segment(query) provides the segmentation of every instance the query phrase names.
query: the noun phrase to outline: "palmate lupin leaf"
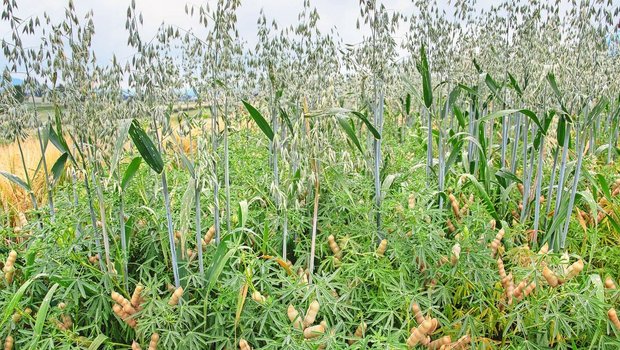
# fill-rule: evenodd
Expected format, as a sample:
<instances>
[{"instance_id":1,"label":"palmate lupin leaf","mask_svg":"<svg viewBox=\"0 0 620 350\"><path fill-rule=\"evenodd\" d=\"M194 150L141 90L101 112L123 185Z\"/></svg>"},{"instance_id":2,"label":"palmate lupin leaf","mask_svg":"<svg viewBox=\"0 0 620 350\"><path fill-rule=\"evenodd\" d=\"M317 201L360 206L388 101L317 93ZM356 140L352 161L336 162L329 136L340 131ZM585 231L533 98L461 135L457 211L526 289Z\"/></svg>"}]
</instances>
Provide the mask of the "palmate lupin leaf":
<instances>
[{"instance_id":1,"label":"palmate lupin leaf","mask_svg":"<svg viewBox=\"0 0 620 350\"><path fill-rule=\"evenodd\" d=\"M155 172L160 173L163 171L164 164L160 153L146 133L140 126L137 120L134 119L129 129L129 134L132 140L142 157L146 162Z\"/></svg>"}]
</instances>

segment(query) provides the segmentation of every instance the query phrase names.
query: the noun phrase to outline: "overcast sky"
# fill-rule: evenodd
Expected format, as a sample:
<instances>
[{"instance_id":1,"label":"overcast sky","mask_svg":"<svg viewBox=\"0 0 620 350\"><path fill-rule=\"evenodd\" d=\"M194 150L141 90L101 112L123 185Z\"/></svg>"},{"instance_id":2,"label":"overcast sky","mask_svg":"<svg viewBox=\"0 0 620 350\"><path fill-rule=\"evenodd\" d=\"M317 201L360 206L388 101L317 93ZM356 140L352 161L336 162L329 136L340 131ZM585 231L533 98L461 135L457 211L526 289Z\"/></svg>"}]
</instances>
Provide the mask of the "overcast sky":
<instances>
[{"instance_id":1,"label":"overcast sky","mask_svg":"<svg viewBox=\"0 0 620 350\"><path fill-rule=\"evenodd\" d=\"M99 64L107 64L115 52L120 61L124 61L134 52L126 46L127 34L125 29L126 11L131 0L75 0L76 12L82 17L91 8L94 12L95 35L93 45ZM269 18L274 19L283 27L296 23L298 12L302 9L303 0L242 0L242 5L238 12L238 28L241 36L252 48L256 42L256 23L261 7ZM316 7L320 15L319 28L324 32L335 26L345 43L358 43L365 33L356 29L356 21L359 15L359 0L311 0L311 4ZM186 3L198 5L203 2L188 2L184 0L136 0L137 10L143 12L144 24L141 32L143 38L152 38L162 21L188 29L199 23L185 14L184 9ZM19 8L17 12L19 17L40 16L46 11L54 21L63 18L67 0L17 0ZM411 13L411 0L385 0L386 7L406 13ZM7 23L3 21L0 24L0 37L10 40L10 31ZM493 0L478 0L479 7L488 7ZM37 45L37 38L27 38L25 45ZM442 7L448 9L448 0L438 0ZM7 65L3 54L0 58L0 67Z\"/></svg>"}]
</instances>

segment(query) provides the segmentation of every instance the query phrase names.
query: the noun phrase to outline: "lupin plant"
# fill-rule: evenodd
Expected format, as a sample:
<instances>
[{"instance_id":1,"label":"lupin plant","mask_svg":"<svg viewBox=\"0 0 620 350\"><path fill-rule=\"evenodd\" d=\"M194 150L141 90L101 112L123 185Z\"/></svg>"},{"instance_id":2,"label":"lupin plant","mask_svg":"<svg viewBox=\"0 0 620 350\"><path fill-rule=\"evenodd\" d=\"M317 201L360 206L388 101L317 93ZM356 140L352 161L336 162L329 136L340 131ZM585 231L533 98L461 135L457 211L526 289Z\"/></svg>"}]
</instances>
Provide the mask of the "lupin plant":
<instances>
[{"instance_id":1,"label":"lupin plant","mask_svg":"<svg viewBox=\"0 0 620 350\"><path fill-rule=\"evenodd\" d=\"M0 337L7 348L65 349L76 348L244 348L269 349L410 347L447 348L615 348L620 346L617 289L620 183L617 165L620 106L619 84L614 74L620 59L602 40L618 13L618 5L600 0L569 2L506 0L485 7L473 0L414 1L402 12L383 0L360 0L359 43L343 43L336 28L322 32L320 11L304 0L295 24L283 28L267 10L258 14L258 46L250 49L237 31L243 2L217 0L186 7L187 19L198 18L198 29L163 23L149 42L141 37L143 18L134 0L128 7L126 27L132 56L101 62L95 58L93 12L82 15L70 1L63 17L25 17L16 0L5 0L2 19L10 29L3 44L6 60L0 94L0 116L8 147L15 141L18 163L1 174L26 190L28 201L3 204L0 291ZM21 37L43 37L36 49L25 49ZM27 76L22 89L11 85L16 72ZM51 145L61 152L57 159L44 158ZM27 164L32 140L37 165ZM23 167L24 180L8 170ZM73 177L64 179L65 166Z\"/></svg>"}]
</instances>

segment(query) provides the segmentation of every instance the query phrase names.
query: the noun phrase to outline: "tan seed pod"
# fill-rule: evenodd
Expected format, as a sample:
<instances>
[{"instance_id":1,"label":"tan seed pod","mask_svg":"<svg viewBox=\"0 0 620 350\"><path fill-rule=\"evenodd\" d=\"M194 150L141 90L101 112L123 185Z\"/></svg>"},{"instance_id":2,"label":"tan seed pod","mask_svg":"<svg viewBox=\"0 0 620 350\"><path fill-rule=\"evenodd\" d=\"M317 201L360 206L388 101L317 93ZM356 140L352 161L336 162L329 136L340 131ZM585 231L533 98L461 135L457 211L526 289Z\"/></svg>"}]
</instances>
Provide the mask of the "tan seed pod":
<instances>
[{"instance_id":1,"label":"tan seed pod","mask_svg":"<svg viewBox=\"0 0 620 350\"><path fill-rule=\"evenodd\" d=\"M431 325L428 331L428 333L429 335L434 333L437 328L439 327L439 323L437 319L435 318L430 318L430 317L426 319L428 319L431 321Z\"/></svg>"},{"instance_id":2,"label":"tan seed pod","mask_svg":"<svg viewBox=\"0 0 620 350\"><path fill-rule=\"evenodd\" d=\"M517 187L522 197L524 194L524 188L523 184L519 183L518 182Z\"/></svg>"},{"instance_id":3,"label":"tan seed pod","mask_svg":"<svg viewBox=\"0 0 620 350\"><path fill-rule=\"evenodd\" d=\"M535 288L536 287L536 283L535 282L531 282L524 290L523 292L523 296L525 297L531 294Z\"/></svg>"},{"instance_id":4,"label":"tan seed pod","mask_svg":"<svg viewBox=\"0 0 620 350\"><path fill-rule=\"evenodd\" d=\"M355 331L353 336L358 339L349 339L348 341L349 345L350 345L354 344L359 338L363 338L367 328L367 324L366 323L362 321L358 326Z\"/></svg>"},{"instance_id":5,"label":"tan seed pod","mask_svg":"<svg viewBox=\"0 0 620 350\"><path fill-rule=\"evenodd\" d=\"M608 289L615 289L617 288L615 283L613 279L612 278L608 276L605 281L605 287Z\"/></svg>"},{"instance_id":6,"label":"tan seed pod","mask_svg":"<svg viewBox=\"0 0 620 350\"><path fill-rule=\"evenodd\" d=\"M4 346L4 350L12 350L13 348L14 342L14 338L10 335L8 335L5 339Z\"/></svg>"},{"instance_id":7,"label":"tan seed pod","mask_svg":"<svg viewBox=\"0 0 620 350\"><path fill-rule=\"evenodd\" d=\"M579 260L570 265L567 270L566 276L566 280L572 279L573 278L579 274L584 268L584 264L583 260L579 259Z\"/></svg>"},{"instance_id":8,"label":"tan seed pod","mask_svg":"<svg viewBox=\"0 0 620 350\"><path fill-rule=\"evenodd\" d=\"M239 341L239 349L242 350L252 350L252 349L249 344L245 339L241 338Z\"/></svg>"},{"instance_id":9,"label":"tan seed pod","mask_svg":"<svg viewBox=\"0 0 620 350\"><path fill-rule=\"evenodd\" d=\"M157 348L160 337L158 333L156 333L156 332L152 334L150 340L148 350L156 350Z\"/></svg>"},{"instance_id":10,"label":"tan seed pod","mask_svg":"<svg viewBox=\"0 0 620 350\"><path fill-rule=\"evenodd\" d=\"M293 305L288 305L287 315L289 319L293 324L294 328L301 330L303 329L303 322L298 312Z\"/></svg>"},{"instance_id":11,"label":"tan seed pod","mask_svg":"<svg viewBox=\"0 0 620 350\"><path fill-rule=\"evenodd\" d=\"M425 320L420 307L419 304L415 303L413 303L412 308L413 313L417 323L418 323L418 325L422 324Z\"/></svg>"},{"instance_id":12,"label":"tan seed pod","mask_svg":"<svg viewBox=\"0 0 620 350\"><path fill-rule=\"evenodd\" d=\"M523 296L523 292L526 287L527 287L528 283L529 282L525 279L523 279L517 286L514 291L513 295L518 299L520 300Z\"/></svg>"},{"instance_id":13,"label":"tan seed pod","mask_svg":"<svg viewBox=\"0 0 620 350\"><path fill-rule=\"evenodd\" d=\"M135 308L139 310L140 308L141 301L142 297L142 291L144 290L144 286L141 285L141 284L137 284L135 288L131 298L131 303Z\"/></svg>"},{"instance_id":14,"label":"tan seed pod","mask_svg":"<svg viewBox=\"0 0 620 350\"><path fill-rule=\"evenodd\" d=\"M377 255L380 256L384 256L385 253L387 248L388 241L387 239L383 239L380 243L376 251Z\"/></svg>"},{"instance_id":15,"label":"tan seed pod","mask_svg":"<svg viewBox=\"0 0 620 350\"><path fill-rule=\"evenodd\" d=\"M266 299L260 292L256 290L256 291L253 292L251 296L253 300L260 304L264 303Z\"/></svg>"},{"instance_id":16,"label":"tan seed pod","mask_svg":"<svg viewBox=\"0 0 620 350\"><path fill-rule=\"evenodd\" d=\"M319 305L318 301L314 300L315 301L312 301L308 309L304 318L303 323L304 327L308 327L313 324L315 320L320 308L320 303Z\"/></svg>"},{"instance_id":17,"label":"tan seed pod","mask_svg":"<svg viewBox=\"0 0 620 350\"><path fill-rule=\"evenodd\" d=\"M317 325L308 327L304 329L303 334L304 332L304 337L305 339L309 339L321 336L325 331L326 327L324 321Z\"/></svg>"},{"instance_id":18,"label":"tan seed pod","mask_svg":"<svg viewBox=\"0 0 620 350\"><path fill-rule=\"evenodd\" d=\"M12 318L11 316L13 322L16 323L18 323L21 319L22 317L20 313L19 312L15 312L14 314L13 312Z\"/></svg>"},{"instance_id":19,"label":"tan seed pod","mask_svg":"<svg viewBox=\"0 0 620 350\"><path fill-rule=\"evenodd\" d=\"M135 341L133 341L132 344L131 348L133 349L131 350L141 350L141 348L139 344Z\"/></svg>"},{"instance_id":20,"label":"tan seed pod","mask_svg":"<svg viewBox=\"0 0 620 350\"><path fill-rule=\"evenodd\" d=\"M610 308L608 311L608 317L614 326L619 330L620 330L620 321L617 314L616 310L614 308Z\"/></svg>"},{"instance_id":21,"label":"tan seed pod","mask_svg":"<svg viewBox=\"0 0 620 350\"><path fill-rule=\"evenodd\" d=\"M471 339L469 335L464 335L455 342L451 344L449 349L456 350L466 349L468 344L471 342Z\"/></svg>"},{"instance_id":22,"label":"tan seed pod","mask_svg":"<svg viewBox=\"0 0 620 350\"><path fill-rule=\"evenodd\" d=\"M169 300L168 305L173 306L177 305L179 301L182 296L184 291L182 287L176 288Z\"/></svg>"},{"instance_id":23,"label":"tan seed pod","mask_svg":"<svg viewBox=\"0 0 620 350\"><path fill-rule=\"evenodd\" d=\"M408 198L408 205L409 209L414 209L416 204L415 195L412 193L411 193Z\"/></svg>"},{"instance_id":24,"label":"tan seed pod","mask_svg":"<svg viewBox=\"0 0 620 350\"><path fill-rule=\"evenodd\" d=\"M451 263L453 266L456 265L460 257L461 249L461 247L459 243L457 243L452 247Z\"/></svg>"},{"instance_id":25,"label":"tan seed pod","mask_svg":"<svg viewBox=\"0 0 620 350\"><path fill-rule=\"evenodd\" d=\"M452 209L453 213L457 220L461 219L460 218L460 207L458 201L453 194L449 194L449 196L448 196Z\"/></svg>"},{"instance_id":26,"label":"tan seed pod","mask_svg":"<svg viewBox=\"0 0 620 350\"><path fill-rule=\"evenodd\" d=\"M495 230L496 228L496 220L492 219L489 222L489 229L491 230Z\"/></svg>"},{"instance_id":27,"label":"tan seed pod","mask_svg":"<svg viewBox=\"0 0 620 350\"><path fill-rule=\"evenodd\" d=\"M419 326L415 328L407 340L407 345L410 349L414 347L420 343L424 343L427 339L426 336L432 325L432 323L430 320L426 320L419 325Z\"/></svg>"},{"instance_id":28,"label":"tan seed pod","mask_svg":"<svg viewBox=\"0 0 620 350\"><path fill-rule=\"evenodd\" d=\"M500 245L501 245L501 241L503 237L505 232L503 228L499 230L491 244L492 256L495 256Z\"/></svg>"},{"instance_id":29,"label":"tan seed pod","mask_svg":"<svg viewBox=\"0 0 620 350\"><path fill-rule=\"evenodd\" d=\"M22 228L28 225L28 222L26 216L24 212L20 211L18 214L19 223Z\"/></svg>"},{"instance_id":30,"label":"tan seed pod","mask_svg":"<svg viewBox=\"0 0 620 350\"><path fill-rule=\"evenodd\" d=\"M545 243L540 249L538 253L539 254L543 255L548 253L549 249L549 247L548 243Z\"/></svg>"},{"instance_id":31,"label":"tan seed pod","mask_svg":"<svg viewBox=\"0 0 620 350\"><path fill-rule=\"evenodd\" d=\"M62 315L62 323L66 330L71 328L73 324L71 316L67 314L63 314L65 315Z\"/></svg>"},{"instance_id":32,"label":"tan seed pod","mask_svg":"<svg viewBox=\"0 0 620 350\"><path fill-rule=\"evenodd\" d=\"M447 345L451 343L451 337L449 336L446 336L439 338L429 343L428 348L432 350L437 350L441 348L442 346Z\"/></svg>"},{"instance_id":33,"label":"tan seed pod","mask_svg":"<svg viewBox=\"0 0 620 350\"><path fill-rule=\"evenodd\" d=\"M504 279L507 275L505 269L503 261L500 257L499 259L498 257L497 262L499 273L500 278L503 282ZM505 285L504 286L505 288Z\"/></svg>"},{"instance_id":34,"label":"tan seed pod","mask_svg":"<svg viewBox=\"0 0 620 350\"><path fill-rule=\"evenodd\" d=\"M547 266L543 266L542 274L545 279L550 286L555 288L559 285L559 281L556 275Z\"/></svg>"},{"instance_id":35,"label":"tan seed pod","mask_svg":"<svg viewBox=\"0 0 620 350\"><path fill-rule=\"evenodd\" d=\"M211 226L208 230L204 237L204 244L206 245L210 244L215 234L215 227L213 226Z\"/></svg>"},{"instance_id":36,"label":"tan seed pod","mask_svg":"<svg viewBox=\"0 0 620 350\"><path fill-rule=\"evenodd\" d=\"M66 308L66 303L62 302L57 305L58 309L63 310Z\"/></svg>"},{"instance_id":37,"label":"tan seed pod","mask_svg":"<svg viewBox=\"0 0 620 350\"><path fill-rule=\"evenodd\" d=\"M448 218L446 221L446 225L450 233L454 233L456 231L456 227L453 225L452 221Z\"/></svg>"},{"instance_id":38,"label":"tan seed pod","mask_svg":"<svg viewBox=\"0 0 620 350\"><path fill-rule=\"evenodd\" d=\"M506 295L508 299L508 303L509 305L513 303L512 302L514 291L514 285L512 273L509 273L508 278L508 282L506 290Z\"/></svg>"},{"instance_id":39,"label":"tan seed pod","mask_svg":"<svg viewBox=\"0 0 620 350\"><path fill-rule=\"evenodd\" d=\"M365 333L367 328L367 324L366 323L362 321L358 327L357 327L355 332L354 335L359 338L363 337L363 336Z\"/></svg>"},{"instance_id":40,"label":"tan seed pod","mask_svg":"<svg viewBox=\"0 0 620 350\"><path fill-rule=\"evenodd\" d=\"M335 258L340 260L342 257L342 252L335 239L333 235L329 235L331 236L328 236L328 242L331 250L335 257Z\"/></svg>"}]
</instances>

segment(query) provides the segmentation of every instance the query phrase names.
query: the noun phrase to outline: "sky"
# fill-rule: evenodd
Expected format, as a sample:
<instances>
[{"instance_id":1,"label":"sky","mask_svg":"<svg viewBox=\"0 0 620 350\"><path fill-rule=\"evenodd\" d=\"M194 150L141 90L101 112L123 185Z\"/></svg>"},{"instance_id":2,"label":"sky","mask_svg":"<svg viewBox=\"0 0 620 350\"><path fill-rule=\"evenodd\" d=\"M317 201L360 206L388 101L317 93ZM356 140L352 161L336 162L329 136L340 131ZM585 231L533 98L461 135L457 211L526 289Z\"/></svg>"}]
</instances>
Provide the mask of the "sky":
<instances>
[{"instance_id":1,"label":"sky","mask_svg":"<svg viewBox=\"0 0 620 350\"><path fill-rule=\"evenodd\" d=\"M93 47L99 63L104 65L110 61L114 52L121 63L135 52L126 45L127 35L125 28L126 12L131 0L74 0L77 14L82 17L91 8L94 13L95 33L93 43ZM253 48L257 40L256 33L256 23L261 7L269 19L275 19L281 27L294 24L303 5L303 0L242 0L242 4L238 12L238 27L241 38ZM198 20L185 14L185 4L199 5L205 2L194 2L182 0L136 0L136 9L143 14L144 22L141 32L143 39L153 37L160 24L164 22L186 29L199 27ZM320 16L319 28L323 33L335 26L345 43L357 43L361 41L365 31L356 29L356 22L359 15L359 0L311 0L311 4L317 8ZM19 6L17 13L19 17L42 16L45 11L54 20L62 19L69 0L17 0ZM387 8L407 13L411 12L412 4L411 0L383 0ZM10 27L3 20L0 24L0 37L10 39ZM39 40L35 37L24 39L24 46L36 46ZM478 0L479 6L488 6L494 0ZM0 69L6 65L6 59L0 54ZM442 7L448 8L448 0L438 0Z\"/></svg>"}]
</instances>

